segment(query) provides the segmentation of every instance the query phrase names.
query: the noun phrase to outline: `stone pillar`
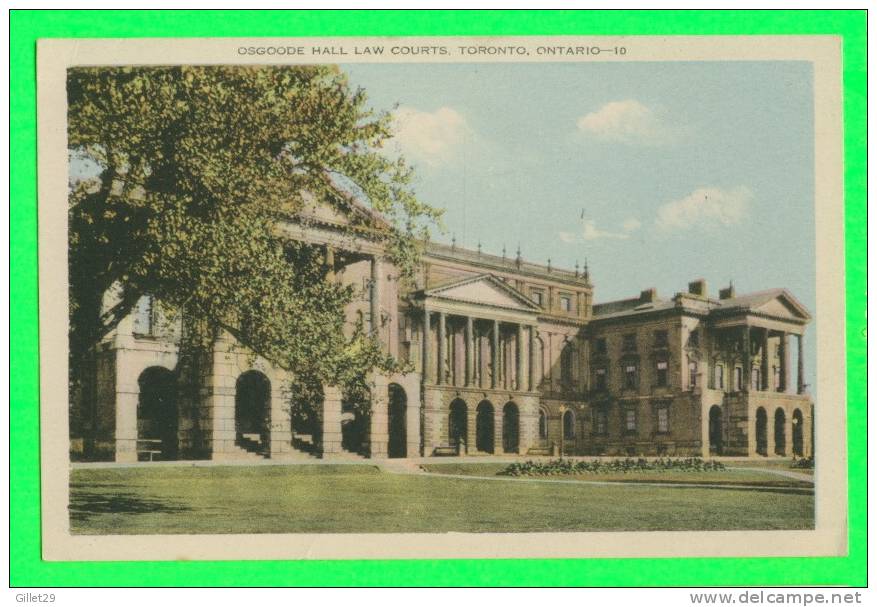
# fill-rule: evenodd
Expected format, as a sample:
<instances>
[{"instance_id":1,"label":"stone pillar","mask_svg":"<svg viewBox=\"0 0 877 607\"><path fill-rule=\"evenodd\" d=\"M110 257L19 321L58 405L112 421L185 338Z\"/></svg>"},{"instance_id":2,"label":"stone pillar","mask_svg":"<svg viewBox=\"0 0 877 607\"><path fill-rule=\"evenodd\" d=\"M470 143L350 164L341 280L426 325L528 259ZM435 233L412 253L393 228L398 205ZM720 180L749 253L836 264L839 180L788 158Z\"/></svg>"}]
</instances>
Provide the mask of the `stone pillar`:
<instances>
[{"instance_id":1,"label":"stone pillar","mask_svg":"<svg viewBox=\"0 0 877 607\"><path fill-rule=\"evenodd\" d=\"M341 425L342 403L342 392L340 388L336 386L324 386L324 396L322 408L322 456L340 453L342 450L342 436Z\"/></svg>"},{"instance_id":2,"label":"stone pillar","mask_svg":"<svg viewBox=\"0 0 877 607\"><path fill-rule=\"evenodd\" d=\"M381 290L380 286L381 272L381 264L378 257L371 258L371 280L370 299L371 331L374 337L380 341L380 333L381 321L380 316L381 312L380 299Z\"/></svg>"},{"instance_id":3,"label":"stone pillar","mask_svg":"<svg viewBox=\"0 0 877 607\"><path fill-rule=\"evenodd\" d=\"M422 373L424 383L428 383L432 380L431 357L431 334L430 313L429 309L424 306L423 331L423 338Z\"/></svg>"},{"instance_id":4,"label":"stone pillar","mask_svg":"<svg viewBox=\"0 0 877 607\"><path fill-rule=\"evenodd\" d=\"M237 451L235 409L236 384L239 374L236 362L236 356L227 351L229 341L223 337L215 342L211 361L211 368L205 381L208 394L204 397L202 405L205 409L203 416L207 438L205 446L209 449L212 459L222 459Z\"/></svg>"},{"instance_id":5,"label":"stone pillar","mask_svg":"<svg viewBox=\"0 0 877 607\"><path fill-rule=\"evenodd\" d=\"M476 453L477 449L477 402L467 402L467 430L466 435L467 453Z\"/></svg>"},{"instance_id":6,"label":"stone pillar","mask_svg":"<svg viewBox=\"0 0 877 607\"><path fill-rule=\"evenodd\" d=\"M751 370L752 366L751 359L751 327L745 326L743 330L742 348L743 348L742 390L742 391L747 392L751 390Z\"/></svg>"},{"instance_id":7,"label":"stone pillar","mask_svg":"<svg viewBox=\"0 0 877 607\"><path fill-rule=\"evenodd\" d=\"M334 249L331 245L327 245L325 251L325 260L324 258L326 269L326 280L331 283L335 281L335 273L334 268L335 262Z\"/></svg>"},{"instance_id":8,"label":"stone pillar","mask_svg":"<svg viewBox=\"0 0 877 607\"><path fill-rule=\"evenodd\" d=\"M370 457L375 458L387 458L389 437L388 432L388 404L389 398L388 391L389 379L382 375L377 375L372 380L371 399L370 434Z\"/></svg>"},{"instance_id":9,"label":"stone pillar","mask_svg":"<svg viewBox=\"0 0 877 607\"><path fill-rule=\"evenodd\" d=\"M287 405L290 399L290 395L283 387L282 382L272 377L270 405L270 414L268 422L269 445L268 449L271 458L280 457L289 454L292 450L292 432L290 415Z\"/></svg>"},{"instance_id":10,"label":"stone pillar","mask_svg":"<svg viewBox=\"0 0 877 607\"><path fill-rule=\"evenodd\" d=\"M406 457L417 457L421 455L421 410L420 391L415 387L406 391L407 402L406 413Z\"/></svg>"},{"instance_id":11,"label":"stone pillar","mask_svg":"<svg viewBox=\"0 0 877 607\"><path fill-rule=\"evenodd\" d=\"M528 372L529 378L529 382L528 386L530 391L537 391L536 364L536 326L529 326L529 337L528 360L529 367Z\"/></svg>"},{"instance_id":12,"label":"stone pillar","mask_svg":"<svg viewBox=\"0 0 877 607\"><path fill-rule=\"evenodd\" d=\"M803 333L802 334L797 335L797 339L798 358L797 363L797 394L805 394L804 363Z\"/></svg>"},{"instance_id":13,"label":"stone pillar","mask_svg":"<svg viewBox=\"0 0 877 607\"><path fill-rule=\"evenodd\" d=\"M769 329L765 328L762 333L761 354L761 376L762 390L769 391L771 387L771 375L769 349Z\"/></svg>"},{"instance_id":14,"label":"stone pillar","mask_svg":"<svg viewBox=\"0 0 877 607\"><path fill-rule=\"evenodd\" d=\"M525 389L526 382L524 368L524 330L523 325L518 324L517 327L515 350L516 350L516 368L515 389L521 391Z\"/></svg>"},{"instance_id":15,"label":"stone pillar","mask_svg":"<svg viewBox=\"0 0 877 607\"><path fill-rule=\"evenodd\" d=\"M494 320L493 323L491 354L491 368L492 376L491 387L496 389L499 385L499 322L500 321Z\"/></svg>"},{"instance_id":16,"label":"stone pillar","mask_svg":"<svg viewBox=\"0 0 877 607\"><path fill-rule=\"evenodd\" d=\"M137 462L137 440L138 436L137 419L137 409L139 398L139 388L135 377L130 383L117 384L115 420L115 462Z\"/></svg>"},{"instance_id":17,"label":"stone pillar","mask_svg":"<svg viewBox=\"0 0 877 607\"><path fill-rule=\"evenodd\" d=\"M447 345L446 340L446 315L443 311L439 313L438 336L438 368L436 380L436 384L442 384L445 382L446 358Z\"/></svg>"},{"instance_id":18,"label":"stone pillar","mask_svg":"<svg viewBox=\"0 0 877 607\"><path fill-rule=\"evenodd\" d=\"M473 321L472 317L467 316L465 328L465 344L464 348L465 352L465 386L472 386L474 378L474 342Z\"/></svg>"},{"instance_id":19,"label":"stone pillar","mask_svg":"<svg viewBox=\"0 0 877 607\"><path fill-rule=\"evenodd\" d=\"M503 446L503 426L504 410L503 408L505 403L498 404L494 403L494 454L499 455L504 453Z\"/></svg>"},{"instance_id":20,"label":"stone pillar","mask_svg":"<svg viewBox=\"0 0 877 607\"><path fill-rule=\"evenodd\" d=\"M766 430L767 436L766 453L769 458L775 456L775 411L766 410L767 417Z\"/></svg>"},{"instance_id":21,"label":"stone pillar","mask_svg":"<svg viewBox=\"0 0 877 607\"><path fill-rule=\"evenodd\" d=\"M780 390L783 392L789 392L790 376L790 359L789 338L789 334L785 332L782 332L781 337L781 386Z\"/></svg>"},{"instance_id":22,"label":"stone pillar","mask_svg":"<svg viewBox=\"0 0 877 607\"><path fill-rule=\"evenodd\" d=\"M783 456L791 456L792 452L793 452L792 435L793 416L787 412L783 429L785 447Z\"/></svg>"}]
</instances>

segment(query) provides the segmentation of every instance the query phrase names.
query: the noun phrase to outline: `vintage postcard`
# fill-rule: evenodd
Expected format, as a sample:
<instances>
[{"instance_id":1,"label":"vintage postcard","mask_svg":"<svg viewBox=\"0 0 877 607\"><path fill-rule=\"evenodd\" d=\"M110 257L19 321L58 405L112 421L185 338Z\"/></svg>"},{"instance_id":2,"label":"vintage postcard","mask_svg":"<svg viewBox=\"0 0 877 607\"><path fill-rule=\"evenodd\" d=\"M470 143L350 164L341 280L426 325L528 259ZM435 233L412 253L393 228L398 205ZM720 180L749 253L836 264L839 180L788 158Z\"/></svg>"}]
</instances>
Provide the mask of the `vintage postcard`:
<instances>
[{"instance_id":1,"label":"vintage postcard","mask_svg":"<svg viewBox=\"0 0 877 607\"><path fill-rule=\"evenodd\" d=\"M43 556L51 560L623 557L648 556L809 556L846 554L842 92L840 40L831 36L613 37L43 40L38 46L40 285Z\"/></svg>"}]
</instances>

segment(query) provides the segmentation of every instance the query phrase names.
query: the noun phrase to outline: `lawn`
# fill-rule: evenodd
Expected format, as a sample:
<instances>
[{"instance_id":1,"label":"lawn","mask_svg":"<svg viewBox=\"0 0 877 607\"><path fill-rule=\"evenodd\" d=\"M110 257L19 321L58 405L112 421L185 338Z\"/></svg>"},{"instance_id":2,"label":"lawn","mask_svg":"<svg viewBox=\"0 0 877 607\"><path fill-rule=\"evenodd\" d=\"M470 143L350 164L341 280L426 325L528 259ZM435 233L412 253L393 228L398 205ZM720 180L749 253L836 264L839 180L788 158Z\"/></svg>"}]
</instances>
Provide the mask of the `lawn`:
<instances>
[{"instance_id":1,"label":"lawn","mask_svg":"<svg viewBox=\"0 0 877 607\"><path fill-rule=\"evenodd\" d=\"M394 474L366 465L303 465L289 466L144 467L140 468L74 469L71 473L71 530L77 534L318 533L341 532L491 532L778 529L811 529L814 523L814 501L811 493L782 489L699 488L475 480Z\"/></svg>"},{"instance_id":2,"label":"lawn","mask_svg":"<svg viewBox=\"0 0 877 607\"><path fill-rule=\"evenodd\" d=\"M752 470L739 470L728 468L720 471L652 470L628 472L602 472L598 473L588 472L573 474L563 474L548 476L523 476L519 478L597 481L665 483L670 484L712 484L735 486L790 487L812 488L812 482L796 480L767 472ZM495 476L508 465L503 463L452 463L450 464L428 464L421 466L427 471L436 473L472 476Z\"/></svg>"}]
</instances>

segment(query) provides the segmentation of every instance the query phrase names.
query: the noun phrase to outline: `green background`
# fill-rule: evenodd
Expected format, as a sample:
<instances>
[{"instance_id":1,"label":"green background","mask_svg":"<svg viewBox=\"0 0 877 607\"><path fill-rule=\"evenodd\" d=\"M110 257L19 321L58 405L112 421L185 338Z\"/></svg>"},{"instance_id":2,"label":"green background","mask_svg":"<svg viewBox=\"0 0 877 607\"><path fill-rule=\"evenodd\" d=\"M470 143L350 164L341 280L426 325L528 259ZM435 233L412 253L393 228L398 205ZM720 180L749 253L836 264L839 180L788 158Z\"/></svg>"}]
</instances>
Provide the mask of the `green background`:
<instances>
[{"instance_id":1,"label":"green background","mask_svg":"<svg viewBox=\"0 0 877 607\"><path fill-rule=\"evenodd\" d=\"M12 586L420 585L586 585L590 586L743 585L866 585L866 290L866 11L698 11L12 11L10 15L10 169L11 191L10 226L10 323L11 331L10 386L10 573ZM86 562L45 562L40 559L39 416L35 51L38 38L450 35L667 35L815 34L843 36L845 143L846 312L848 419L861 421L848 425L849 497L849 556L840 558L782 558L336 561Z\"/></svg>"}]
</instances>

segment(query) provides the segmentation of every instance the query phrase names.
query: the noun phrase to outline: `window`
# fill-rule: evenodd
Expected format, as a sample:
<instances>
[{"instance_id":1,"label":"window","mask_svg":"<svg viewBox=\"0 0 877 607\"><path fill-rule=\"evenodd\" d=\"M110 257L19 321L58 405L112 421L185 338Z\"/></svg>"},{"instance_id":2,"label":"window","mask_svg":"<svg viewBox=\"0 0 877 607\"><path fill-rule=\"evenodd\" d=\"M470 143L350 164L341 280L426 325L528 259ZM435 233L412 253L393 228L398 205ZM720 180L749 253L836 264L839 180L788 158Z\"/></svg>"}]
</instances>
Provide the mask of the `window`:
<instances>
[{"instance_id":1,"label":"window","mask_svg":"<svg viewBox=\"0 0 877 607\"><path fill-rule=\"evenodd\" d=\"M606 390L607 384L607 372L605 368L599 368L595 370L595 390Z\"/></svg>"},{"instance_id":2,"label":"window","mask_svg":"<svg viewBox=\"0 0 877 607\"><path fill-rule=\"evenodd\" d=\"M539 437L541 439L546 439L548 436L548 428L547 417L546 413L542 408L539 411L539 421L538 419L539 427L538 425Z\"/></svg>"},{"instance_id":3,"label":"window","mask_svg":"<svg viewBox=\"0 0 877 607\"><path fill-rule=\"evenodd\" d=\"M560 309L564 312L571 312L571 297L562 295L559 299L560 303Z\"/></svg>"},{"instance_id":4,"label":"window","mask_svg":"<svg viewBox=\"0 0 877 607\"><path fill-rule=\"evenodd\" d=\"M697 330L692 330L689 335L689 339L688 342L690 347L699 347L699 334Z\"/></svg>"},{"instance_id":5,"label":"window","mask_svg":"<svg viewBox=\"0 0 877 607\"><path fill-rule=\"evenodd\" d=\"M535 290L531 292L531 297L532 301L536 303L537 305L542 306L543 304L543 298L544 296L542 291L537 291Z\"/></svg>"},{"instance_id":6,"label":"window","mask_svg":"<svg viewBox=\"0 0 877 607\"><path fill-rule=\"evenodd\" d=\"M625 368L624 379L625 377L625 388L630 389L635 389L637 386L637 369L636 365L626 365Z\"/></svg>"},{"instance_id":7,"label":"window","mask_svg":"<svg viewBox=\"0 0 877 607\"><path fill-rule=\"evenodd\" d=\"M751 390L761 390L760 379L760 371L757 367L753 367L751 371Z\"/></svg>"},{"instance_id":8,"label":"window","mask_svg":"<svg viewBox=\"0 0 877 607\"><path fill-rule=\"evenodd\" d=\"M608 411L604 408L597 408L594 413L594 430L595 434L604 435L608 433Z\"/></svg>"},{"instance_id":9,"label":"window","mask_svg":"<svg viewBox=\"0 0 877 607\"><path fill-rule=\"evenodd\" d=\"M780 366L773 366L774 388L777 391L782 384L781 379Z\"/></svg>"},{"instance_id":10,"label":"window","mask_svg":"<svg viewBox=\"0 0 877 607\"><path fill-rule=\"evenodd\" d=\"M697 385L698 375L698 365L697 361L692 360L688 362L689 378L689 386L694 389Z\"/></svg>"},{"instance_id":11,"label":"window","mask_svg":"<svg viewBox=\"0 0 877 607\"><path fill-rule=\"evenodd\" d=\"M561 381L564 383L572 383L573 379L574 353L572 345L568 345L561 351Z\"/></svg>"},{"instance_id":12,"label":"window","mask_svg":"<svg viewBox=\"0 0 877 607\"><path fill-rule=\"evenodd\" d=\"M604 338L598 338L595 342L595 352L598 354L606 354L608 350L607 349L607 340Z\"/></svg>"},{"instance_id":13,"label":"window","mask_svg":"<svg viewBox=\"0 0 877 607\"><path fill-rule=\"evenodd\" d=\"M637 420L636 409L630 408L625 410L625 431L628 433L635 433L637 428Z\"/></svg>"},{"instance_id":14,"label":"window","mask_svg":"<svg viewBox=\"0 0 877 607\"><path fill-rule=\"evenodd\" d=\"M743 388L742 369L741 367L735 367L734 372L734 390L738 392L742 391Z\"/></svg>"},{"instance_id":15,"label":"window","mask_svg":"<svg viewBox=\"0 0 877 607\"><path fill-rule=\"evenodd\" d=\"M655 347L660 348L667 347L668 343L668 332L665 330L656 330L654 333L654 343Z\"/></svg>"},{"instance_id":16,"label":"window","mask_svg":"<svg viewBox=\"0 0 877 607\"><path fill-rule=\"evenodd\" d=\"M714 371L715 375L714 380L714 389L720 390L724 390L724 367L721 365L716 365Z\"/></svg>"},{"instance_id":17,"label":"window","mask_svg":"<svg viewBox=\"0 0 877 607\"><path fill-rule=\"evenodd\" d=\"M669 433L669 408L666 406L660 406L657 410L657 433Z\"/></svg>"},{"instance_id":18,"label":"window","mask_svg":"<svg viewBox=\"0 0 877 607\"><path fill-rule=\"evenodd\" d=\"M570 440L575 439L575 429L574 416L572 411L568 410L563 414L563 429L564 439Z\"/></svg>"},{"instance_id":19,"label":"window","mask_svg":"<svg viewBox=\"0 0 877 607\"><path fill-rule=\"evenodd\" d=\"M656 365L656 380L657 386L662 387L666 387L668 383L668 361L658 361Z\"/></svg>"},{"instance_id":20,"label":"window","mask_svg":"<svg viewBox=\"0 0 877 607\"><path fill-rule=\"evenodd\" d=\"M627 334L623 336L623 351L636 351L636 334Z\"/></svg>"},{"instance_id":21,"label":"window","mask_svg":"<svg viewBox=\"0 0 877 607\"><path fill-rule=\"evenodd\" d=\"M153 297L150 295L144 295L137 302L134 309L134 321L133 332L138 335L146 335L150 336L154 335L154 322L155 318Z\"/></svg>"}]
</instances>

